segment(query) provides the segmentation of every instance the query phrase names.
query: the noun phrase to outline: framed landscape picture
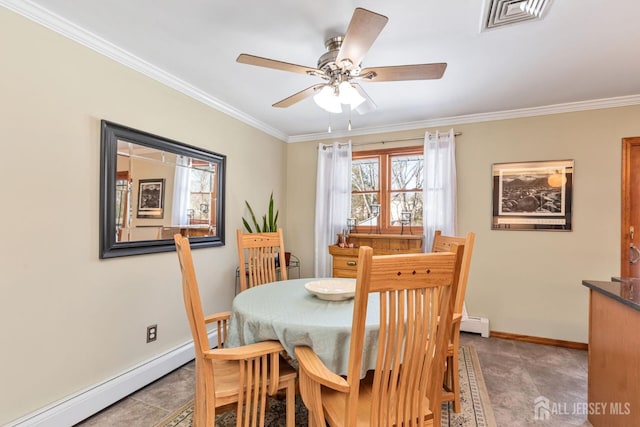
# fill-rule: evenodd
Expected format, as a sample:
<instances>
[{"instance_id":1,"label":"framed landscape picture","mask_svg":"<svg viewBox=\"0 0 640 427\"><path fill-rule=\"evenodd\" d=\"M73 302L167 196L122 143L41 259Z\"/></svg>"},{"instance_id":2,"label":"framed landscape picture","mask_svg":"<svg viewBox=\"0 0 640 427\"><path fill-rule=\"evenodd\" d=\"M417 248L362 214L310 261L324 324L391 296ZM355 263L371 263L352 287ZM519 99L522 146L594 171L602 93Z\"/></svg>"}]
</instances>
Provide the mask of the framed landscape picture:
<instances>
[{"instance_id":1,"label":"framed landscape picture","mask_svg":"<svg viewBox=\"0 0 640 427\"><path fill-rule=\"evenodd\" d=\"M141 179L139 182L138 194L137 217L140 218L145 218L162 219L164 215L164 199L165 179Z\"/></svg>"},{"instance_id":2,"label":"framed landscape picture","mask_svg":"<svg viewBox=\"0 0 640 427\"><path fill-rule=\"evenodd\" d=\"M492 230L529 230L572 231L572 197L574 160L558 160L556 161L537 161L513 163L498 163L492 165L493 198Z\"/></svg>"}]
</instances>

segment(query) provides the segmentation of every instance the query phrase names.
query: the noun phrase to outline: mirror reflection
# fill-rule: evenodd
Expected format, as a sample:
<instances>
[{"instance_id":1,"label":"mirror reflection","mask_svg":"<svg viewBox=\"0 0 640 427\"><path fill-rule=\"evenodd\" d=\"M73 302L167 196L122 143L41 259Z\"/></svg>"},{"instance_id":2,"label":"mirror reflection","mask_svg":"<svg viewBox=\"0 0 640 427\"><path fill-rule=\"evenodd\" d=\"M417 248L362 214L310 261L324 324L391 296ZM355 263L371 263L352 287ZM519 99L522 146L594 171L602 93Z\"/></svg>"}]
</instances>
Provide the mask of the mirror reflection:
<instances>
[{"instance_id":1,"label":"mirror reflection","mask_svg":"<svg viewBox=\"0 0 640 427\"><path fill-rule=\"evenodd\" d=\"M196 237L216 235L217 176L217 163L162 151L125 141L119 140L117 153L116 196L114 211L116 228L115 233L116 242L164 239L171 239L175 233Z\"/></svg>"},{"instance_id":2,"label":"mirror reflection","mask_svg":"<svg viewBox=\"0 0 640 427\"><path fill-rule=\"evenodd\" d=\"M191 238L192 247L223 245L222 211L221 201L224 176L224 157L220 155L107 122L103 122L103 210L101 253L101 258L174 250L173 236L178 233Z\"/></svg>"}]
</instances>

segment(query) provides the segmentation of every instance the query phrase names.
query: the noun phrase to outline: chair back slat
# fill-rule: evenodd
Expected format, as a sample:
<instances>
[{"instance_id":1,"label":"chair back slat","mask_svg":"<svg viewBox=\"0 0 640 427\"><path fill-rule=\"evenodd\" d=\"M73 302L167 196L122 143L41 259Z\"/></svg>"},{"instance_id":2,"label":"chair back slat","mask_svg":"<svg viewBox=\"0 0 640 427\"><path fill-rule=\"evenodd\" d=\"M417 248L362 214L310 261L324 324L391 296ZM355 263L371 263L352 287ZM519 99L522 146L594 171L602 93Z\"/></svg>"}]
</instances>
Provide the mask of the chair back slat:
<instances>
[{"instance_id":1,"label":"chair back slat","mask_svg":"<svg viewBox=\"0 0 640 427\"><path fill-rule=\"evenodd\" d=\"M241 381L244 385L244 392L240 393L238 400L237 415L237 420L244 420L243 425L247 427L256 427L265 425L265 410L267 405L266 401L268 382L268 378L267 374L269 369L268 356L264 355L259 357L242 360L240 362L240 375Z\"/></svg>"},{"instance_id":2,"label":"chair back slat","mask_svg":"<svg viewBox=\"0 0 640 427\"><path fill-rule=\"evenodd\" d=\"M240 290L243 291L252 287L279 280L287 280L288 276L285 261L283 237L282 229L280 227L277 232L259 233L243 233L241 229L237 229L237 238L240 281ZM279 267L276 263L277 258L280 263Z\"/></svg>"}]
</instances>

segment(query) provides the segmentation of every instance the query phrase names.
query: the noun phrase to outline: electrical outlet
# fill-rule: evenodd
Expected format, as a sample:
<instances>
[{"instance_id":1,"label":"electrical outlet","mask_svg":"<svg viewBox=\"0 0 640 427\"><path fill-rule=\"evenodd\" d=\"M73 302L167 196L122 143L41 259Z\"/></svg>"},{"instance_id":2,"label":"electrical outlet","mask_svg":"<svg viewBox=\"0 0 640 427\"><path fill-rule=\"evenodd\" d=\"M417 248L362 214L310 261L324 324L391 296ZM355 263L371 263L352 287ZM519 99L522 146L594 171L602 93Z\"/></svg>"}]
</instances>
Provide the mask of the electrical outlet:
<instances>
[{"instance_id":1,"label":"electrical outlet","mask_svg":"<svg viewBox=\"0 0 640 427\"><path fill-rule=\"evenodd\" d=\"M157 338L157 324L155 324L147 327L147 335L146 342L149 343L155 341Z\"/></svg>"}]
</instances>

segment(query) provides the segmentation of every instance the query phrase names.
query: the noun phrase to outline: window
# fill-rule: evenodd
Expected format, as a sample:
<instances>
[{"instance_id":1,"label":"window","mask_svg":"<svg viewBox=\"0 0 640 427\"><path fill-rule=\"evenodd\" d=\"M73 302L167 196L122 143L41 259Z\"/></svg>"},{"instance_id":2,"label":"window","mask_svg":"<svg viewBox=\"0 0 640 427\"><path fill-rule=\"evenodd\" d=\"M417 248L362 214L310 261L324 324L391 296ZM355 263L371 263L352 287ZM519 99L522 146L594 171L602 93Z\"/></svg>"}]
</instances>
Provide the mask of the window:
<instances>
[{"instance_id":1,"label":"window","mask_svg":"<svg viewBox=\"0 0 640 427\"><path fill-rule=\"evenodd\" d=\"M353 152L352 157L352 180L351 217L356 219L356 231L361 232L374 232L398 234L402 231L406 232L402 225L403 212L409 212L411 216L410 224L412 233L417 234L422 232L423 217L423 149L421 146L382 150ZM405 223L405 227L410 226Z\"/></svg>"},{"instance_id":2,"label":"window","mask_svg":"<svg viewBox=\"0 0 640 427\"><path fill-rule=\"evenodd\" d=\"M216 218L215 214L217 211L215 206L217 199L215 181L216 183L216 165L208 162L194 160L189 174L190 183L189 187L190 193L188 210L189 224L208 224L212 226L216 225Z\"/></svg>"},{"instance_id":3,"label":"window","mask_svg":"<svg viewBox=\"0 0 640 427\"><path fill-rule=\"evenodd\" d=\"M118 171L116 175L115 207L115 218L117 233L117 240L121 242L122 238L123 228L128 227L129 223L129 219L131 216L129 200L129 196L131 193L131 183L129 171Z\"/></svg>"}]
</instances>

